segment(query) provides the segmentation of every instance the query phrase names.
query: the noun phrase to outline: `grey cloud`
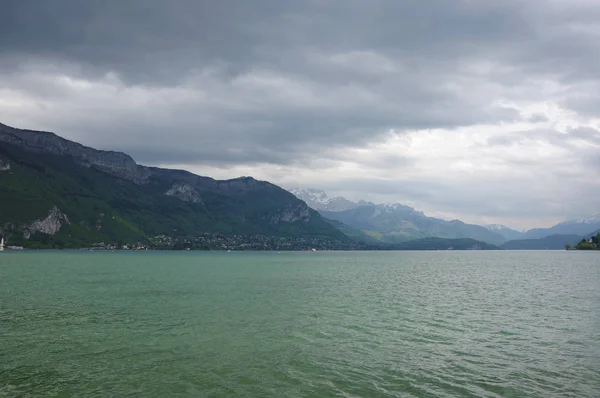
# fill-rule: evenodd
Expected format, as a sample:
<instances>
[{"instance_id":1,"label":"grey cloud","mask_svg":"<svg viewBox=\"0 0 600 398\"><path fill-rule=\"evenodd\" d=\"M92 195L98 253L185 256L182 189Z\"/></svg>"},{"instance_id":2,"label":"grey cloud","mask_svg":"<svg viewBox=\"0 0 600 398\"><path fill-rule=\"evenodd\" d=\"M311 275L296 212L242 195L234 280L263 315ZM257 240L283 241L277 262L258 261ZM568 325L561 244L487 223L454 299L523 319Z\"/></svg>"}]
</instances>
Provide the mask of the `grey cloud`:
<instances>
[{"instance_id":1,"label":"grey cloud","mask_svg":"<svg viewBox=\"0 0 600 398\"><path fill-rule=\"evenodd\" d=\"M524 119L529 122L534 123L541 122L545 122L549 121L549 119L546 115L538 113L534 113L528 117L525 117Z\"/></svg>"},{"instance_id":2,"label":"grey cloud","mask_svg":"<svg viewBox=\"0 0 600 398\"><path fill-rule=\"evenodd\" d=\"M443 93L437 96L424 96L413 81L391 82L387 93L385 87L337 86L320 85L310 80L297 80L272 74L239 76L236 80L223 80L223 76L218 73L201 79L192 79L185 93L175 92L166 94L176 105L165 104L162 112L150 112L144 107L135 107L126 113L119 104L100 103L92 96L88 105L70 101L71 91L56 81L45 81L33 76L7 76L8 88L27 92L37 99L64 104L50 116L45 110L38 107L28 112L29 117L46 119L59 132L71 132L72 138L105 148L118 149L130 152L140 161L161 162L180 162L183 157L199 162L261 162L284 163L297 161L306 154L314 154L324 147L362 145L379 137L398 125L415 128L476 123L491 115L486 110L476 114L465 114L467 104L458 103ZM511 120L516 117L513 110L498 109L496 118ZM402 89L402 84L412 92L412 96L395 95L394 88ZM165 143L165 134L178 138ZM244 151L229 151L235 146L242 147ZM156 95L150 86L147 96ZM214 159L217 154L223 154L223 159ZM149 107L161 106L150 101ZM254 77L264 81L253 82ZM185 99L178 101L180 94ZM302 92L304 97L296 98Z\"/></svg>"},{"instance_id":3,"label":"grey cloud","mask_svg":"<svg viewBox=\"0 0 600 398\"><path fill-rule=\"evenodd\" d=\"M427 6L414 2L381 1L285 2L274 0L259 0L251 2L225 0L220 2L183 0L175 2L148 0L85 2L74 0L42 1L27 0L8 0L3 3L4 22L1 27L0 46L13 52L57 55L118 69L128 69L143 65L138 74L165 66L176 67L179 62L169 63L169 55L188 64L194 58L205 61L217 59L234 62L253 59L273 61L277 59L277 50L293 47L312 46L335 52L363 49L387 52L415 51L425 48L452 54L458 49L471 52L475 43L482 45L518 37L529 29L509 7L493 5L481 8L469 2L450 3L438 0ZM144 56L153 60L168 59L158 65L143 64Z\"/></svg>"},{"instance_id":4,"label":"grey cloud","mask_svg":"<svg viewBox=\"0 0 600 398\"><path fill-rule=\"evenodd\" d=\"M570 150L575 154L583 154L589 151L598 151L600 147L600 131L587 127L570 128L565 132L561 132L551 128L512 132L504 135L496 135L488 138L485 145L476 144L475 147L512 147L524 144L528 142L533 141L548 143L554 146ZM535 159L530 160L535 161Z\"/></svg>"},{"instance_id":5,"label":"grey cloud","mask_svg":"<svg viewBox=\"0 0 600 398\"><path fill-rule=\"evenodd\" d=\"M520 218L522 224L532 226L549 215L559 215L559 218L574 218L592 214L597 210L595 197L582 197L580 192L569 192L567 187L562 189L548 183L550 179L561 180L559 176L544 174L543 168L539 169L539 178L544 181L535 184L519 181L509 176L501 180L479 181L469 185L467 191L463 185L459 186L441 181L390 180L374 179L349 179L321 182L323 189L334 189L338 191L355 192L360 197L371 197L375 194L379 197L391 198L395 201L419 203L417 209L427 212L445 212L461 214L472 219L480 219L484 217L491 217L499 219ZM587 187L592 192L597 192L600 185L592 183ZM578 176L583 182L590 181L586 176Z\"/></svg>"},{"instance_id":6,"label":"grey cloud","mask_svg":"<svg viewBox=\"0 0 600 398\"><path fill-rule=\"evenodd\" d=\"M580 128L571 129L569 132L569 136L576 139L582 140L588 143L593 144L600 146L600 131L587 127L578 127Z\"/></svg>"},{"instance_id":7,"label":"grey cloud","mask_svg":"<svg viewBox=\"0 0 600 398\"><path fill-rule=\"evenodd\" d=\"M457 68L464 58L481 58L493 61L516 63L519 67L548 73L568 74L575 66L579 77L585 69L592 76L597 70L589 60L597 58L596 41L578 32L576 23L592 23L599 14L598 7L582 10L572 6L553 11L552 6L536 0L525 4L519 1L472 2L464 0L452 2L437 0L424 4L420 2L383 0L363 1L332 1L282 2L277 0L235 1L182 0L175 2L148 0L85 2L74 0L41 1L31 0L8 0L3 3L4 22L0 27L0 47L5 55L36 55L56 59L66 59L92 69L116 70L132 81L173 83L199 66L217 64L235 76L258 65L301 72L306 69L301 55L306 48L332 54L356 51L370 51L401 59L406 67L420 68L437 64L443 69Z\"/></svg>"},{"instance_id":8,"label":"grey cloud","mask_svg":"<svg viewBox=\"0 0 600 398\"><path fill-rule=\"evenodd\" d=\"M523 141L524 139L523 137L517 136L493 136L495 137L491 137L486 140L486 146L504 146L509 147Z\"/></svg>"},{"instance_id":9,"label":"grey cloud","mask_svg":"<svg viewBox=\"0 0 600 398\"><path fill-rule=\"evenodd\" d=\"M0 25L0 62L5 66L17 59L43 64L50 63L76 65L78 71L69 73L93 79L113 71L128 85L137 84L162 87L186 86L211 96L218 96L249 74L266 71L306 89L313 95L313 103L324 96L328 106L304 108L280 98L264 98L261 108L236 112L233 118L257 121L269 126L259 131L250 128L240 132L222 127L232 118L229 103L216 107L190 100L188 109L173 111L173 123L187 116L182 112L211 112L222 118L212 125L206 125L201 137L213 135L249 145L264 138L259 144L277 147L290 144L314 150L314 145L330 145L341 142L358 145L375 138L388 129L451 127L478 123L516 120L515 111L485 108L482 99L467 92L473 85L486 85L493 77L517 86L523 76L519 73L468 72L470 62L511 62L536 49L535 40L543 19L535 9L514 1L478 3L467 1L450 2L439 0L427 5L418 2L378 1L284 2L274 0L213 2L184 0L175 2L148 0L85 2L70 0L53 1L11 0L2 5L6 23ZM261 99L261 91L230 92L241 102L251 103ZM150 124L143 132L135 125L121 127L133 134L157 134ZM218 71L207 80L195 81L194 75L208 69ZM547 67L547 57L537 55L536 62ZM466 78L470 79L454 88L447 84ZM36 83L34 96L44 88ZM532 60L517 60L526 66ZM177 159L178 153L174 150L170 156ZM160 158L170 157L166 150ZM387 62L389 69L378 67Z\"/></svg>"},{"instance_id":10,"label":"grey cloud","mask_svg":"<svg viewBox=\"0 0 600 398\"><path fill-rule=\"evenodd\" d=\"M343 161L345 150L379 142L393 131L399 134L418 129L454 129L464 126L515 122L548 123L547 116L536 113L525 119L517 110L493 106L496 101L537 102L552 101L588 116L596 116L600 103L600 57L597 22L600 18L600 5L587 1L500 0L484 1L309 0L300 2L273 0L84 1L74 0L4 0L1 7L0 42L0 121L18 127L51 130L88 145L129 152L138 161L150 164L191 164L223 167L263 163L309 167L323 155ZM437 181L413 182L399 180L407 197L445 207L457 201L456 208L501 214L506 204L536 211L555 211L554 205L535 206L536 199L495 199L489 195L497 189L492 185L473 186L469 181L457 188ZM551 129L493 137L474 149L499 150L514 147L533 139L569 149L574 157L596 162L597 133L579 130L563 134ZM368 168L409 169L416 162L401 153L368 161ZM350 185L355 189L370 187L385 194L401 195L401 191L375 179ZM538 163L534 155L530 160L519 157L505 160L516 168L536 168ZM474 189L473 202L463 192ZM523 186L510 191L518 198Z\"/></svg>"}]
</instances>

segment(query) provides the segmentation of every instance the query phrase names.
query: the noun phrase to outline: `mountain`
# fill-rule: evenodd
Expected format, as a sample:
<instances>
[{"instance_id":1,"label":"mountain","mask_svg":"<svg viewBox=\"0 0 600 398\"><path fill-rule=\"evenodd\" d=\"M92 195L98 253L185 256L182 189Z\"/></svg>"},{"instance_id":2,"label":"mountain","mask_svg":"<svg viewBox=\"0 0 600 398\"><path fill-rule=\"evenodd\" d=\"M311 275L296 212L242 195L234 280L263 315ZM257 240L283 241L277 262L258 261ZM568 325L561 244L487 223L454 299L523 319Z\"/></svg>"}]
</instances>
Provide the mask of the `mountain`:
<instances>
[{"instance_id":1,"label":"mountain","mask_svg":"<svg viewBox=\"0 0 600 398\"><path fill-rule=\"evenodd\" d=\"M325 220L337 229L350 238L356 242L362 242L368 244L378 244L382 242L375 237L367 234L360 230L351 227L347 225L342 222L325 218Z\"/></svg>"},{"instance_id":2,"label":"mountain","mask_svg":"<svg viewBox=\"0 0 600 398\"><path fill-rule=\"evenodd\" d=\"M502 235L507 241L519 239L523 237L523 232L517 231L503 225L497 224L483 226L490 231L498 233Z\"/></svg>"},{"instance_id":3,"label":"mountain","mask_svg":"<svg viewBox=\"0 0 600 398\"><path fill-rule=\"evenodd\" d=\"M552 235L576 235L583 236L595 230L600 229L600 214L587 218L571 220L559 223L550 228L543 228L531 229L524 234L523 238L528 239L537 239Z\"/></svg>"},{"instance_id":4,"label":"mountain","mask_svg":"<svg viewBox=\"0 0 600 398\"><path fill-rule=\"evenodd\" d=\"M319 211L323 210L326 211L342 211L355 208L359 205L340 196L329 197L325 191L314 189L301 189L295 188L290 190L290 192L300 199L307 203L309 207Z\"/></svg>"},{"instance_id":5,"label":"mountain","mask_svg":"<svg viewBox=\"0 0 600 398\"><path fill-rule=\"evenodd\" d=\"M600 250L600 229L599 231L595 231L591 234L585 237L575 245L575 250ZM565 246L567 250L572 250L574 246Z\"/></svg>"},{"instance_id":6,"label":"mountain","mask_svg":"<svg viewBox=\"0 0 600 398\"><path fill-rule=\"evenodd\" d=\"M395 250L499 250L497 246L468 238L451 239L445 238L430 237L399 243L393 246Z\"/></svg>"},{"instance_id":7,"label":"mountain","mask_svg":"<svg viewBox=\"0 0 600 398\"><path fill-rule=\"evenodd\" d=\"M447 238L469 238L497 245L504 243L506 239L500 234L489 230L481 226L464 223L458 220L449 221L428 217L424 213L417 211L411 207L399 204L375 204L363 202L356 208L336 212L330 211L319 211L326 219L335 220L369 235L382 242L398 242L430 237Z\"/></svg>"},{"instance_id":8,"label":"mountain","mask_svg":"<svg viewBox=\"0 0 600 398\"><path fill-rule=\"evenodd\" d=\"M574 247L580 241L585 238L587 239L600 233L600 230L596 230L580 236L572 234L568 235L560 235L556 234L537 239L525 239L509 241L499 247L503 249L510 250L564 250L566 245L568 244Z\"/></svg>"},{"instance_id":9,"label":"mountain","mask_svg":"<svg viewBox=\"0 0 600 398\"><path fill-rule=\"evenodd\" d=\"M530 239L512 240L507 242L500 246L502 249L509 250L564 250L566 244L574 245L582 239L582 237L575 235L551 235L538 239Z\"/></svg>"},{"instance_id":10,"label":"mountain","mask_svg":"<svg viewBox=\"0 0 600 398\"><path fill-rule=\"evenodd\" d=\"M10 238L11 244L23 244L30 247L76 247L96 242L127 242L147 239L156 235L177 236L191 236L203 233L241 234L246 235L258 234L299 238L318 238L344 241L348 238L292 194L275 185L248 177L220 181L179 170L164 169L139 165L125 153L96 150L62 138L52 133L18 129L0 124L0 233Z\"/></svg>"},{"instance_id":11,"label":"mountain","mask_svg":"<svg viewBox=\"0 0 600 398\"><path fill-rule=\"evenodd\" d=\"M297 198L304 200L312 208L316 209L335 226L347 235L365 242L397 242L428 237L455 238L470 238L487 242L493 244L501 244L508 239L501 233L475 225L466 224L458 220L449 221L428 217L411 207L399 204L376 204L362 200L357 203L348 200L342 197L329 197L325 191L314 189L294 189L290 190Z\"/></svg>"}]
</instances>

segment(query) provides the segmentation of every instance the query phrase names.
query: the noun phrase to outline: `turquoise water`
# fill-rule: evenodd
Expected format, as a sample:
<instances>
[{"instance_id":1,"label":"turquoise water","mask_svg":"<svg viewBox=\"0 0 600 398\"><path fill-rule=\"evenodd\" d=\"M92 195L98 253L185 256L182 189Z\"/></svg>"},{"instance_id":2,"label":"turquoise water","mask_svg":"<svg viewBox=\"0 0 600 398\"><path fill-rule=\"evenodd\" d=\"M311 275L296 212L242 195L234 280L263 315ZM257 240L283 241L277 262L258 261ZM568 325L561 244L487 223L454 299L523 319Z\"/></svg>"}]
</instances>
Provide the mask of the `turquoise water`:
<instances>
[{"instance_id":1,"label":"turquoise water","mask_svg":"<svg viewBox=\"0 0 600 398\"><path fill-rule=\"evenodd\" d=\"M462 252L244 253L0 252L0 396L15 397L205 397L600 397L600 253L564 252Z\"/></svg>"}]
</instances>

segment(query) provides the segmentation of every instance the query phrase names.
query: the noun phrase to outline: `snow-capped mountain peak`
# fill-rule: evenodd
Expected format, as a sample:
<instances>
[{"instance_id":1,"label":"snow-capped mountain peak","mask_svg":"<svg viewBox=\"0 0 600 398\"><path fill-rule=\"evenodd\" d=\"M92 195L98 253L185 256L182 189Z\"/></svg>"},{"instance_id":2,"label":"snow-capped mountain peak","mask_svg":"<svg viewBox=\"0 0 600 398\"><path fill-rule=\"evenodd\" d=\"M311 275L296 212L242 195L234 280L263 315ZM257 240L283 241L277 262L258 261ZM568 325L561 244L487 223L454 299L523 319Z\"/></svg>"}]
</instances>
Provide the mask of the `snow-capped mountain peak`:
<instances>
[{"instance_id":1,"label":"snow-capped mountain peak","mask_svg":"<svg viewBox=\"0 0 600 398\"><path fill-rule=\"evenodd\" d=\"M290 190L290 192L300 199L304 201L312 208L317 210L336 211L343 211L357 207L357 204L341 196L329 197L324 191L316 189L301 189L295 188Z\"/></svg>"},{"instance_id":2,"label":"snow-capped mountain peak","mask_svg":"<svg viewBox=\"0 0 600 398\"><path fill-rule=\"evenodd\" d=\"M518 239L522 237L523 232L512 229L504 225L500 224L491 224L489 225L484 225L484 227L490 231L498 233L505 237L508 240Z\"/></svg>"},{"instance_id":3,"label":"snow-capped mountain peak","mask_svg":"<svg viewBox=\"0 0 600 398\"><path fill-rule=\"evenodd\" d=\"M368 201L363 200L359 200L358 205L361 206L375 206L375 203Z\"/></svg>"},{"instance_id":4,"label":"snow-capped mountain peak","mask_svg":"<svg viewBox=\"0 0 600 398\"><path fill-rule=\"evenodd\" d=\"M549 228L538 228L527 231L526 236L528 238L536 239L552 235L572 235L585 236L591 233L596 233L600 228L600 214L598 214L590 217L570 220L559 223Z\"/></svg>"},{"instance_id":5,"label":"snow-capped mountain peak","mask_svg":"<svg viewBox=\"0 0 600 398\"><path fill-rule=\"evenodd\" d=\"M506 229L510 229L509 228L501 224L490 224L488 225L484 225L484 227L491 231L498 231Z\"/></svg>"},{"instance_id":6,"label":"snow-capped mountain peak","mask_svg":"<svg viewBox=\"0 0 600 398\"><path fill-rule=\"evenodd\" d=\"M403 211L406 213L422 216L425 216L423 212L418 211L413 208L409 206L398 203L385 203L377 206L389 212L392 212Z\"/></svg>"},{"instance_id":7,"label":"snow-capped mountain peak","mask_svg":"<svg viewBox=\"0 0 600 398\"><path fill-rule=\"evenodd\" d=\"M596 214L596 215L586 218L577 219L568 221L560 224L593 224L600 223L600 214Z\"/></svg>"},{"instance_id":8,"label":"snow-capped mountain peak","mask_svg":"<svg viewBox=\"0 0 600 398\"><path fill-rule=\"evenodd\" d=\"M305 201L309 200L313 202L326 204L330 200L331 200L325 192L321 190L313 189L301 189L295 188L290 190L291 193Z\"/></svg>"}]
</instances>

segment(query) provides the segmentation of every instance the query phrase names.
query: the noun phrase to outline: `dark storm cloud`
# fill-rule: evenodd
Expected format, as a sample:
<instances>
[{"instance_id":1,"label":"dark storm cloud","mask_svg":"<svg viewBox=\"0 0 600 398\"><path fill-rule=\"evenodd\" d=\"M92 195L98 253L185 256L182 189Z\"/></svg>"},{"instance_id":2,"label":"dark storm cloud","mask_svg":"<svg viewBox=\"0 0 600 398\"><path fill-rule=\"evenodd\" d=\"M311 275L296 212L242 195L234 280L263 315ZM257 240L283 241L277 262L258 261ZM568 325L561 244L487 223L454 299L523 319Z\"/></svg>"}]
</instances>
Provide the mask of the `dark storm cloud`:
<instances>
[{"instance_id":1,"label":"dark storm cloud","mask_svg":"<svg viewBox=\"0 0 600 398\"><path fill-rule=\"evenodd\" d=\"M119 71L134 81L149 81L154 84L162 78L169 82L181 78L175 72L185 73L201 65L223 62L233 74L257 64L285 64L293 60L295 52L307 46L333 52L364 50L401 55L415 51L440 52L453 56L480 51L492 44L513 42L520 37L531 37L530 29L510 7L493 5L482 7L466 2L433 1L426 5L408 1L331 1L283 2L278 0L236 1L202 1L182 0L174 2L147 0L84 2L75 0L42 1L34 0L8 0L3 3L3 23L0 27L0 43L5 53L27 55L31 54L68 59L85 65Z\"/></svg>"},{"instance_id":2,"label":"dark storm cloud","mask_svg":"<svg viewBox=\"0 0 600 398\"><path fill-rule=\"evenodd\" d=\"M576 71L578 79L600 73L589 61L599 58L593 36L585 35L586 26L593 27L600 16L598 7L578 7L576 2L569 7L552 8L551 4L533 1L526 3L515 1L496 2L448 1L438 0L426 2L381 0L365 1L328 1L283 2L278 0L232 1L181 0L173 2L145 0L83 2L76 0L9 0L3 2L3 23L0 27L0 45L6 53L27 55L32 54L68 59L90 66L120 71L132 81L171 82L200 65L222 62L231 73L238 73L257 64L290 65L295 53L305 47L317 48L329 53L365 50L403 57L416 63L427 53L451 67L452 62L462 56L484 55L493 60L509 59L520 62L523 67L555 73L560 70L566 73Z\"/></svg>"},{"instance_id":3,"label":"dark storm cloud","mask_svg":"<svg viewBox=\"0 0 600 398\"><path fill-rule=\"evenodd\" d=\"M168 122L150 114L141 126L142 115L121 115L118 110L108 110L102 119L110 119L124 134L147 138L146 143L163 142L164 124L170 124L170 134L186 140L185 144L173 141L143 150L137 141L121 146L142 161L167 162L186 160L201 162L290 162L323 145L363 145L391 129L446 127L512 120L518 117L512 110L487 108L464 92L475 84L489 84L487 74L503 80L506 87L522 85L520 72L467 71L471 64L517 62L517 67L553 74L569 74L568 65L583 64L589 41L566 42L560 38L573 36L567 28L559 37L546 35L544 21L554 21L555 14L542 15L536 7L516 2L433 1L428 3L408 1L331 1L283 2L278 0L240 1L174 1L143 0L85 2L74 0L45 1L11 0L3 3L4 23L0 25L0 63L8 72L30 62L40 68L52 65L70 69L70 76L93 80L113 72L124 86L163 87L187 87L194 92L216 97L217 105L193 98L169 110ZM106 146L117 138L106 132L109 128L82 115L80 122L49 124L96 145ZM305 99L288 98L286 91L305 90ZM45 85L36 82L30 93L37 98ZM213 121L198 121L194 116L208 112ZM564 49L570 63L565 61L556 48ZM230 145L241 145L245 151L231 150ZM207 70L212 71L210 76L197 78ZM469 81L457 84L448 84L465 78ZM61 87L51 92L60 96ZM87 111L75 108L68 113ZM223 146L215 151L214 144Z\"/></svg>"}]
</instances>

